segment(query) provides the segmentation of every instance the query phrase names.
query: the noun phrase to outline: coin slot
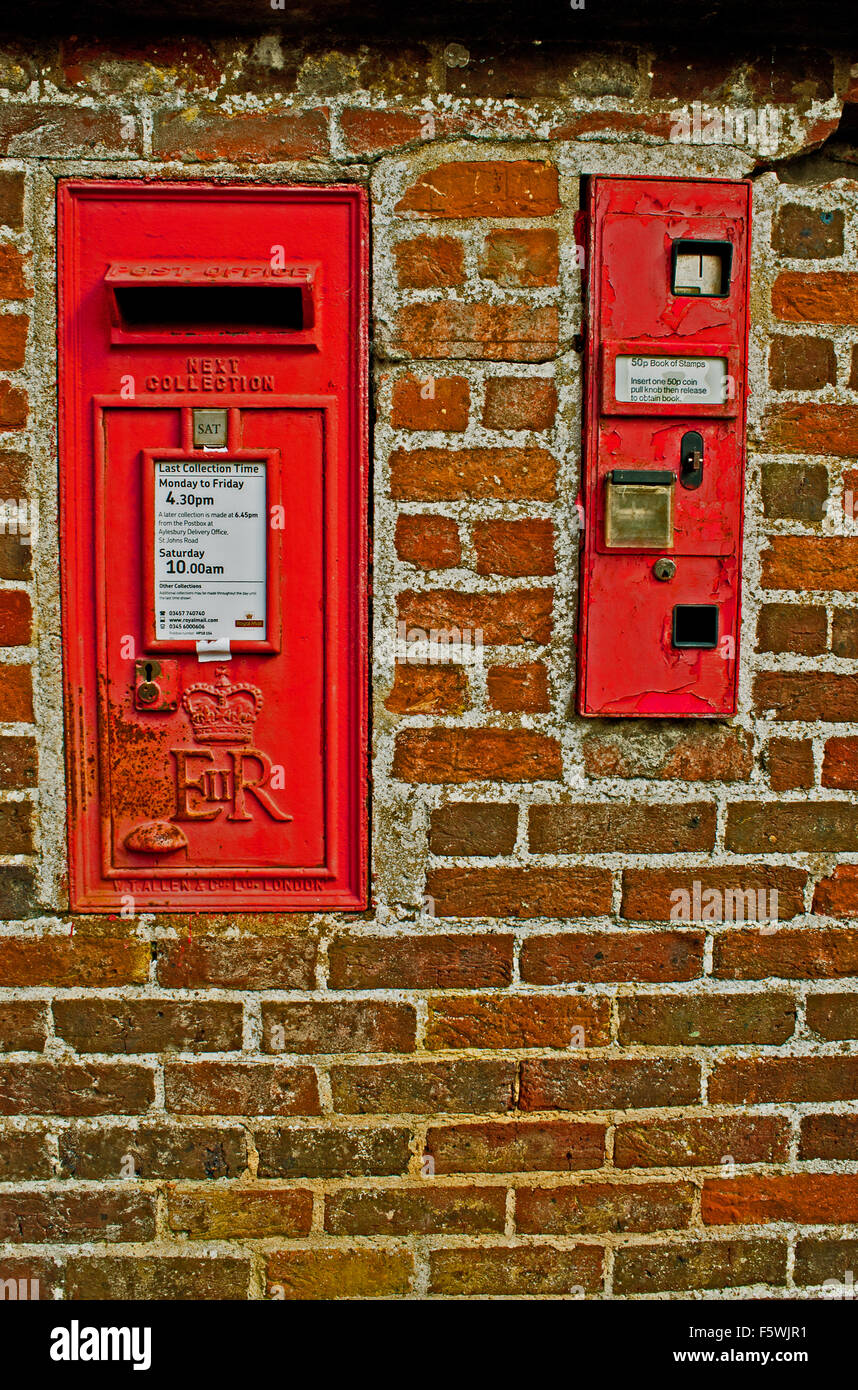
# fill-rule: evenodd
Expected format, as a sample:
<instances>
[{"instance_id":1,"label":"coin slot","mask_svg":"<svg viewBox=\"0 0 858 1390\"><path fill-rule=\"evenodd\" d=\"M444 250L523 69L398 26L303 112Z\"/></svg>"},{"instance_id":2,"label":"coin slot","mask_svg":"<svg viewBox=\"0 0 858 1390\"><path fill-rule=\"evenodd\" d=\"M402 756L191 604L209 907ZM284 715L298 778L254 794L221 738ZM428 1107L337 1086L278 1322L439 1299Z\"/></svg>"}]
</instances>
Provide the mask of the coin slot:
<instances>
[{"instance_id":1,"label":"coin slot","mask_svg":"<svg viewBox=\"0 0 858 1390\"><path fill-rule=\"evenodd\" d=\"M672 641L675 648L685 649L689 648L712 649L718 644L719 612L717 605L676 605L673 610L673 622Z\"/></svg>"}]
</instances>

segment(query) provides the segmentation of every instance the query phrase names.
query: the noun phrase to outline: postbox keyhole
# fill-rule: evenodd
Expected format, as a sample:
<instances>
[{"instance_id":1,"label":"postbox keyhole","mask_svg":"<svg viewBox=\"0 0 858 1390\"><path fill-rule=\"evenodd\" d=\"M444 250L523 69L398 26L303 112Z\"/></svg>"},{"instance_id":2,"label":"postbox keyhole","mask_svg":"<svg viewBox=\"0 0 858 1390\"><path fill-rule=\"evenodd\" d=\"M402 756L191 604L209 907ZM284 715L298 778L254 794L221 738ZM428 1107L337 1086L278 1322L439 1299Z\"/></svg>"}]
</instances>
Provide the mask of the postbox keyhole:
<instances>
[{"instance_id":1,"label":"postbox keyhole","mask_svg":"<svg viewBox=\"0 0 858 1390\"><path fill-rule=\"evenodd\" d=\"M703 480L704 452L704 442L701 434L697 431L686 431L682 437L680 445L680 482L683 488L690 489L699 488Z\"/></svg>"}]
</instances>

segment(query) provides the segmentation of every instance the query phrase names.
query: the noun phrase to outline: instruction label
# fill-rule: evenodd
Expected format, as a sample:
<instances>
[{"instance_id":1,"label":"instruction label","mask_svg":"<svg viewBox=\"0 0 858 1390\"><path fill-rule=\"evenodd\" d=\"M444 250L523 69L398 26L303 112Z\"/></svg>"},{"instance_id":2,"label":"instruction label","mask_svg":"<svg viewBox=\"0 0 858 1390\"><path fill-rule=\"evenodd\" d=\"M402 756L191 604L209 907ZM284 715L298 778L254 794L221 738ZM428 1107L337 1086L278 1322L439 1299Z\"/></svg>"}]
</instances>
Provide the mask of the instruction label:
<instances>
[{"instance_id":1,"label":"instruction label","mask_svg":"<svg viewBox=\"0 0 858 1390\"><path fill-rule=\"evenodd\" d=\"M728 399L727 359L718 357L656 357L627 355L617 357L615 365L615 397L618 402L677 404L725 404Z\"/></svg>"}]
</instances>

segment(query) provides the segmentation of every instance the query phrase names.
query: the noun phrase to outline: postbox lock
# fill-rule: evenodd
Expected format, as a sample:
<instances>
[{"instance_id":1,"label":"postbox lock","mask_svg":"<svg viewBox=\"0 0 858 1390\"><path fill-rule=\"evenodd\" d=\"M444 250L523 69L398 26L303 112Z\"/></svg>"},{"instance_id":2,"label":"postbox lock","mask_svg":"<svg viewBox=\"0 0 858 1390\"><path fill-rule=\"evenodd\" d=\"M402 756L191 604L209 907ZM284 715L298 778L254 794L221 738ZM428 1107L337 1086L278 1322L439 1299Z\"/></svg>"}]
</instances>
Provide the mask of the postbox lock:
<instances>
[{"instance_id":1,"label":"postbox lock","mask_svg":"<svg viewBox=\"0 0 858 1390\"><path fill-rule=\"evenodd\" d=\"M676 573L676 563L672 560L668 558L659 558L653 566L653 574L656 579L663 582L673 579Z\"/></svg>"},{"instance_id":2,"label":"postbox lock","mask_svg":"<svg viewBox=\"0 0 858 1390\"><path fill-rule=\"evenodd\" d=\"M135 708L149 712L172 712L178 709L178 667L176 662L168 660L159 661L152 658L144 658L135 662Z\"/></svg>"}]
</instances>

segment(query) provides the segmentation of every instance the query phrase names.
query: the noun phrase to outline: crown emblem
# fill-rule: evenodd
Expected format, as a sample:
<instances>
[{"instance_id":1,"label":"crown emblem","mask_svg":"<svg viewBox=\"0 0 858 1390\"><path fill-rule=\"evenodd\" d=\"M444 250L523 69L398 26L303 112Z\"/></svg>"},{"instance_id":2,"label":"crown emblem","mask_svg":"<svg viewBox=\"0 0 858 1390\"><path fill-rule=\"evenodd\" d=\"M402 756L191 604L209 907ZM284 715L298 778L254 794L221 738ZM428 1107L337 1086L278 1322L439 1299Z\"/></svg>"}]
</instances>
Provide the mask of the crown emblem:
<instances>
[{"instance_id":1,"label":"crown emblem","mask_svg":"<svg viewBox=\"0 0 858 1390\"><path fill-rule=\"evenodd\" d=\"M263 697L258 687L245 682L231 683L224 665L218 665L216 669L216 677L213 683L198 683L191 686L183 693L182 704L189 718L195 740L199 742L250 742L255 721L262 707Z\"/></svg>"}]
</instances>

